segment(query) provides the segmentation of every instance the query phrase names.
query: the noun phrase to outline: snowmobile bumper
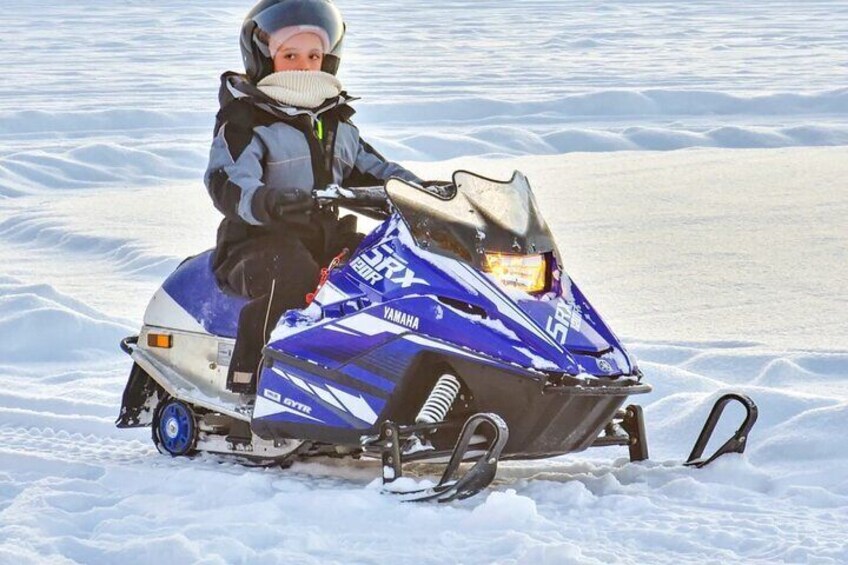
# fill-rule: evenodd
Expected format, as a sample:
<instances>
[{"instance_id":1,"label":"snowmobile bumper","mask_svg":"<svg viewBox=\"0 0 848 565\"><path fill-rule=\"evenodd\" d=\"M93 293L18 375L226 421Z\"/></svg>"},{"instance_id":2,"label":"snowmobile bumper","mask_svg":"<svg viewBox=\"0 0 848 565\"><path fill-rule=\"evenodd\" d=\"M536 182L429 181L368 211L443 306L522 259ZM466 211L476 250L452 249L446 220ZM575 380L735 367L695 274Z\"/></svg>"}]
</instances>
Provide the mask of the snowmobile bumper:
<instances>
[{"instance_id":1,"label":"snowmobile bumper","mask_svg":"<svg viewBox=\"0 0 848 565\"><path fill-rule=\"evenodd\" d=\"M461 360L452 360L474 398L475 408L479 411L497 413L509 425L509 439L503 450L502 459L528 459L545 458L583 450L593 445L606 427L612 422L629 396L651 392L650 385L640 382L641 374L616 378L582 379L560 374L552 374L545 377L530 373L517 373L502 367L464 366Z\"/></svg>"},{"instance_id":2,"label":"snowmobile bumper","mask_svg":"<svg viewBox=\"0 0 848 565\"><path fill-rule=\"evenodd\" d=\"M408 422L413 419L411 412L419 409L432 384L421 376L422 368L449 365L463 382L466 407L453 418L454 427L459 428L457 417L464 419L474 413L493 413L501 417L509 427L509 438L502 451L503 459L526 459L545 458L583 450L591 446L605 427L611 422L629 396L650 392L651 386L640 382L641 374L602 378L579 378L557 373L548 374L496 362L484 362L452 354L425 352L406 362L395 361L387 363L393 356L381 348L358 358L348 367L333 369L304 361L266 347L266 366L260 379L258 404L262 396L292 400L309 406L311 417L328 421L332 415L315 395L306 395L291 384L292 376L315 389L322 386L345 387L349 395L373 403L372 421L359 423L356 428L343 422L333 425L296 422L305 418L285 415L271 418L253 416L252 429L262 438L284 437L306 439L337 445L358 446L363 436L377 436L380 432L380 424L385 421ZM359 375L371 373L393 383L391 392L378 390L348 376L348 372ZM433 435L435 450L445 453L455 444L458 430L445 430ZM284 406L276 410L292 411Z\"/></svg>"}]
</instances>

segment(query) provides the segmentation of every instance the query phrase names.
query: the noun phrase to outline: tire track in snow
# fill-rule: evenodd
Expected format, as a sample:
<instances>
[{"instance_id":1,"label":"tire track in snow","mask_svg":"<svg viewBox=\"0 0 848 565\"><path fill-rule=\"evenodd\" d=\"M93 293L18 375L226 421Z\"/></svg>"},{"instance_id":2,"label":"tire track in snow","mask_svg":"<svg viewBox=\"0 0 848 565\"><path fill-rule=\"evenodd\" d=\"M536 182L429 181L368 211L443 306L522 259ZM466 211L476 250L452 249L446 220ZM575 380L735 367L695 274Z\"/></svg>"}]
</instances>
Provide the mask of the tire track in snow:
<instances>
[{"instance_id":1,"label":"tire track in snow","mask_svg":"<svg viewBox=\"0 0 848 565\"><path fill-rule=\"evenodd\" d=\"M69 432L61 428L41 427L47 424L57 424L48 418L35 418L40 426L28 427L21 427L19 422L14 425L5 425L0 428L0 454L17 459L35 459L55 463L65 463L82 464L90 467L133 464L147 464L155 457L160 455L152 443L145 444L136 437L120 439L105 436L101 433L89 433ZM55 471L55 468L45 472L46 476ZM98 431L102 431L104 422L102 422Z\"/></svg>"}]
</instances>

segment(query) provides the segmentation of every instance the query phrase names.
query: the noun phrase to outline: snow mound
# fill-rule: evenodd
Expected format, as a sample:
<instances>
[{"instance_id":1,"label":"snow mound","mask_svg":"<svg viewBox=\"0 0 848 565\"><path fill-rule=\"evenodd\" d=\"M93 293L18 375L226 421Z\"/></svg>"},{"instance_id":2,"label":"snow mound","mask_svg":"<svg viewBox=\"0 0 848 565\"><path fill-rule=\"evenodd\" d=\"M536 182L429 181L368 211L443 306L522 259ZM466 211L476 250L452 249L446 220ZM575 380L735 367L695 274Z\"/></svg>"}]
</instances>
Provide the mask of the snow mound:
<instances>
[{"instance_id":1,"label":"snow mound","mask_svg":"<svg viewBox=\"0 0 848 565\"><path fill-rule=\"evenodd\" d=\"M492 115L488 118L503 124L467 127L449 120L432 120L425 129L403 122L388 124L377 119L366 135L387 157L396 160L436 161L466 156L494 157L532 155L549 155L574 152L605 152L639 150L667 151L698 147L765 148L848 145L848 124L762 125L726 125L718 127L687 125L679 123L649 125L573 125L574 117L563 116L562 121L550 120L543 126L535 125L525 116L516 125L508 112L504 116ZM142 131L134 140L96 141L81 143L29 143L20 148L15 141L0 141L0 197L9 198L55 190L87 189L117 185L133 187L201 179L205 170L209 141L206 129L199 133L189 132L165 139L147 136ZM4 144L13 145L15 149L4 149ZM470 103L479 108L481 100ZM639 119L644 124L651 120ZM210 112L209 123L214 119Z\"/></svg>"},{"instance_id":2,"label":"snow mound","mask_svg":"<svg viewBox=\"0 0 848 565\"><path fill-rule=\"evenodd\" d=\"M180 180L194 180L201 177L205 165L207 149L202 142L184 138L167 140L127 141L120 143L102 141L60 146L43 144L7 153L0 163L0 194L8 197L51 190L65 190L111 186L135 186Z\"/></svg>"},{"instance_id":3,"label":"snow mound","mask_svg":"<svg viewBox=\"0 0 848 565\"><path fill-rule=\"evenodd\" d=\"M73 361L92 358L105 351L113 351L119 340L129 334L131 329L128 325L112 320L71 298L57 292L48 285L21 285L3 281L0 285L0 333L4 336L0 343L0 358L5 362Z\"/></svg>"},{"instance_id":4,"label":"snow mound","mask_svg":"<svg viewBox=\"0 0 848 565\"><path fill-rule=\"evenodd\" d=\"M83 255L107 263L114 269L129 275L151 277L163 277L174 269L174 257L154 255L130 239L120 239L106 235L79 233L65 223L60 223L53 219L55 215L49 211L28 211L19 213L12 217L0 222L0 240L36 248L45 248L70 254Z\"/></svg>"},{"instance_id":5,"label":"snow mound","mask_svg":"<svg viewBox=\"0 0 848 565\"><path fill-rule=\"evenodd\" d=\"M515 490L508 489L503 492L493 492L488 495L485 501L474 509L466 521L468 527L475 529L521 529L532 527L535 520L539 519L536 504L533 500L525 496L517 495Z\"/></svg>"},{"instance_id":6,"label":"snow mound","mask_svg":"<svg viewBox=\"0 0 848 565\"><path fill-rule=\"evenodd\" d=\"M848 438L843 434L833 432L843 427L848 418L848 402L843 401L812 409L788 411L797 415L788 418L782 415L752 451L752 460L760 464L776 461L786 462L789 458L805 461L805 465L821 465L819 471L823 474L831 476L831 480L845 481L846 477L840 473L841 461L848 450ZM848 491L841 491L843 495L848 495ZM820 481L815 482L820 485Z\"/></svg>"},{"instance_id":7,"label":"snow mound","mask_svg":"<svg viewBox=\"0 0 848 565\"><path fill-rule=\"evenodd\" d=\"M682 346L664 353L659 345L652 345L649 349L641 348L643 367L659 398L645 406L646 417L652 424L649 433L653 456L685 458L694 442L714 402L727 391L744 392L754 399L759 409L759 417L749 439L749 448L744 456L728 456L709 469L708 478L715 476L718 481L730 480L738 486L746 485L762 493L793 492L800 487L818 487L827 491L818 496L819 503L836 500L848 494L848 477L838 471L839 461L848 448L845 438L835 431L848 415L848 354L833 352L772 352L757 346L732 350L710 347L693 356L681 354ZM728 406L707 448L707 453L714 451L740 426L746 413L739 404L733 403ZM665 359L684 372L678 374L669 366L643 361L648 356ZM745 465L750 469L739 475L739 465ZM676 454L669 450L669 446L676 446ZM765 483L758 475L770 477Z\"/></svg>"},{"instance_id":8,"label":"snow mound","mask_svg":"<svg viewBox=\"0 0 848 565\"><path fill-rule=\"evenodd\" d=\"M394 160L437 160L468 156L496 156L632 150L673 150L695 147L755 148L848 145L848 90L831 80L844 71L843 16L828 1L801 9L793 5L744 7L739 15L750 27L743 30L722 18L705 17L701 7L672 8L638 2L610 10L575 5L563 12L545 2L529 7L481 0L476 8L492 18L465 18L466 5L439 7L451 26L420 25L431 17L415 10L386 22L404 42L390 41L351 31L341 76L347 90L358 97L356 122L381 151ZM8 65L7 80L0 87L0 198L110 185L139 186L201 177L216 111L220 72L241 67L238 50L221 37L236 37L243 4L226 0L204 15L173 0L163 0L158 16L135 10L124 13L120 36L103 37L100 22L112 15L96 2L85 4L91 19L78 17L61 4L38 2L39 17L63 28L63 36L38 38L62 72L34 72L20 48L33 40L26 35L31 16L25 4L6 11L9 33L0 49ZM352 29L366 30L381 25L378 14L394 8L385 0L363 6L352 3L343 7ZM648 24L656 33L646 34L621 27L623 21ZM545 71L527 69L527 61L545 53ZM503 52L494 68L490 53ZM799 33L798 26L808 27L816 32Z\"/></svg>"},{"instance_id":9,"label":"snow mound","mask_svg":"<svg viewBox=\"0 0 848 565\"><path fill-rule=\"evenodd\" d=\"M848 126L814 126L792 127L729 126L707 129L688 127L633 126L620 128L570 127L550 131L542 127L537 134L531 128L505 125L462 130L454 126L446 129L453 133L440 133L416 134L391 140L392 156L397 159L424 160L444 160L466 155L487 157L514 156L533 154L556 154L574 152L605 152L635 150L665 151L699 147L751 148L775 148L782 147L848 145ZM387 134L380 132L385 140Z\"/></svg>"},{"instance_id":10,"label":"snow mound","mask_svg":"<svg viewBox=\"0 0 848 565\"><path fill-rule=\"evenodd\" d=\"M515 122L534 117L603 118L630 116L655 117L761 115L828 115L848 113L848 87L810 93L778 92L766 94L737 94L695 89L600 89L592 92L518 101L478 96L455 97L437 100L426 98L406 101L404 105L364 100L361 113L369 120L392 123L478 123L498 117Z\"/></svg>"},{"instance_id":11,"label":"snow mound","mask_svg":"<svg viewBox=\"0 0 848 565\"><path fill-rule=\"evenodd\" d=\"M165 111L146 108L113 108L94 110L66 110L62 111L30 110L0 112L0 136L11 135L27 139L36 135L49 136L61 135L65 137L72 135L79 136L110 132L123 136L128 132L138 133L148 130L182 131L188 129L201 128L209 130L209 113L215 111L211 102L206 110L193 110Z\"/></svg>"}]
</instances>

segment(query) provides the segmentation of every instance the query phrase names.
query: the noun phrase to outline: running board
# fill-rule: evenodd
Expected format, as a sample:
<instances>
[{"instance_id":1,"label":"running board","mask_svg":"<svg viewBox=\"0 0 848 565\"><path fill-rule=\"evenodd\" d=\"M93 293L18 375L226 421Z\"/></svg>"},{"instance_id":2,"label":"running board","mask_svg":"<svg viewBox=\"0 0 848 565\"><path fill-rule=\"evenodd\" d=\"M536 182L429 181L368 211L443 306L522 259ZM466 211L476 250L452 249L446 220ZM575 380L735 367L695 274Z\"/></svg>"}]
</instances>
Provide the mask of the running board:
<instances>
[{"instance_id":1,"label":"running board","mask_svg":"<svg viewBox=\"0 0 848 565\"><path fill-rule=\"evenodd\" d=\"M744 453L750 432L758 417L758 408L750 397L741 393L728 393L719 398L714 405L689 457L683 465L701 468L711 463L721 456L730 453ZM742 424L728 441L723 444L714 454L705 459L703 453L725 408L732 401L736 401L743 405L746 411L746 416Z\"/></svg>"}]
</instances>

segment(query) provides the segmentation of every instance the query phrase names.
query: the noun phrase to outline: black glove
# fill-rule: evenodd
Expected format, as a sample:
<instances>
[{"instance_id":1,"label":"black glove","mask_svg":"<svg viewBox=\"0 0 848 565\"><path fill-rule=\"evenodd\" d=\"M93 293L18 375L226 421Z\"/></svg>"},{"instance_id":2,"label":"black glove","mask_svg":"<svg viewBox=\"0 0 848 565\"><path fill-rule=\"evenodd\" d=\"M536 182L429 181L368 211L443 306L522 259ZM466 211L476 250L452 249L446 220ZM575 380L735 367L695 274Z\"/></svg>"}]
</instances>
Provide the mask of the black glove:
<instances>
[{"instance_id":1,"label":"black glove","mask_svg":"<svg viewBox=\"0 0 848 565\"><path fill-rule=\"evenodd\" d=\"M260 194L255 195L261 200L259 208L264 218L257 214L257 219L275 222L289 218L293 216L307 214L315 208L315 202L311 194L293 190L276 190L265 187L259 188Z\"/></svg>"}]
</instances>

